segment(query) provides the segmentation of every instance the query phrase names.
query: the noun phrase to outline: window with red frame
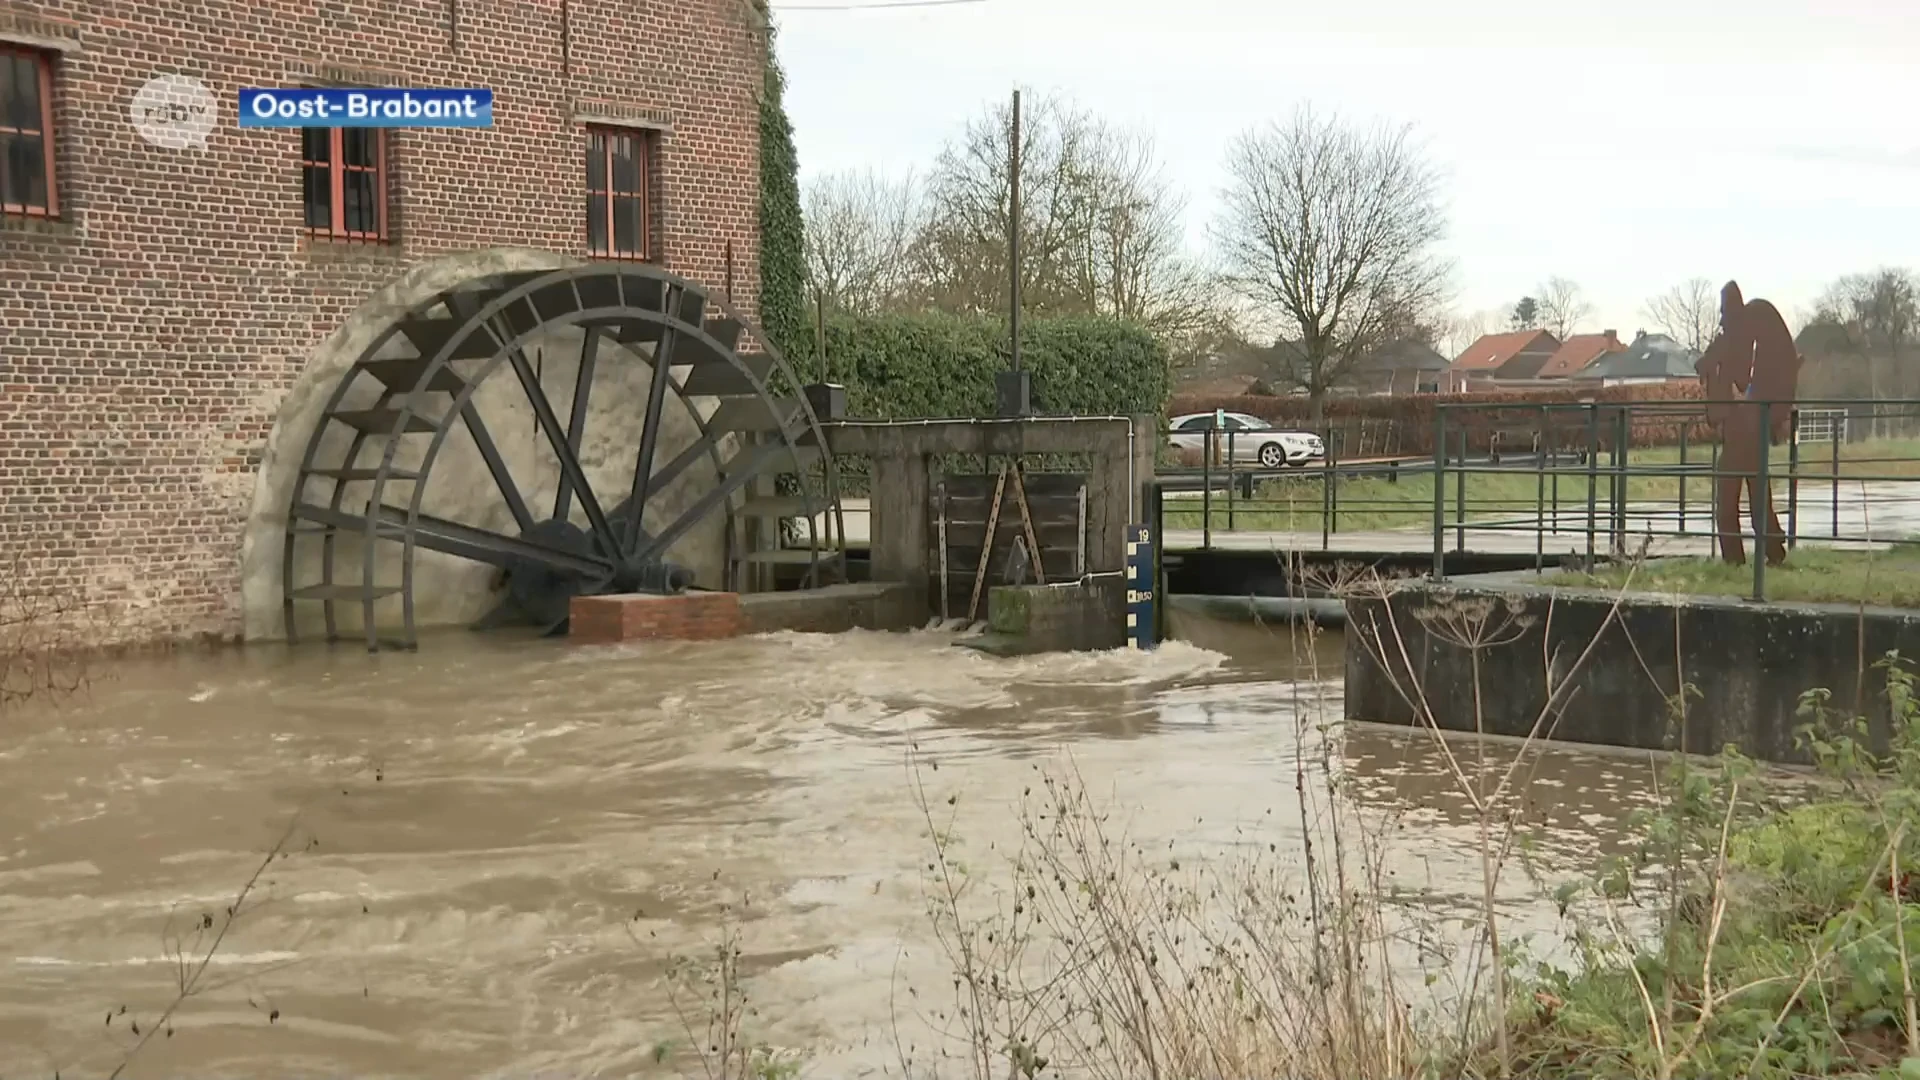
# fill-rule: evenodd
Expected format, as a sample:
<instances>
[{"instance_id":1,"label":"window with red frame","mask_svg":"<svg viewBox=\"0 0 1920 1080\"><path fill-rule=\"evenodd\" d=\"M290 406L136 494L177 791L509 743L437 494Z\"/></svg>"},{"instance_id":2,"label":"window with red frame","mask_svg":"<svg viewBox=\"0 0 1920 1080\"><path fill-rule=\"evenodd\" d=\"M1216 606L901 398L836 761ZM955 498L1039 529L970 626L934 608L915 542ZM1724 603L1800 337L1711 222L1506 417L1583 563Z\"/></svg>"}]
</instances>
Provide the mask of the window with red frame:
<instances>
[{"instance_id":1,"label":"window with red frame","mask_svg":"<svg viewBox=\"0 0 1920 1080\"><path fill-rule=\"evenodd\" d=\"M54 218L58 213L52 109L52 61L46 54L30 49L0 44L0 214Z\"/></svg>"},{"instance_id":2,"label":"window with red frame","mask_svg":"<svg viewBox=\"0 0 1920 1080\"><path fill-rule=\"evenodd\" d=\"M389 177L387 132L381 129L359 128L303 128L302 169L305 227L314 236L344 240L377 242L387 239Z\"/></svg>"},{"instance_id":3,"label":"window with red frame","mask_svg":"<svg viewBox=\"0 0 1920 1080\"><path fill-rule=\"evenodd\" d=\"M643 130L593 127L588 132L586 171L588 252L596 257L645 260L651 256L651 236L650 191L653 161L652 133Z\"/></svg>"}]
</instances>

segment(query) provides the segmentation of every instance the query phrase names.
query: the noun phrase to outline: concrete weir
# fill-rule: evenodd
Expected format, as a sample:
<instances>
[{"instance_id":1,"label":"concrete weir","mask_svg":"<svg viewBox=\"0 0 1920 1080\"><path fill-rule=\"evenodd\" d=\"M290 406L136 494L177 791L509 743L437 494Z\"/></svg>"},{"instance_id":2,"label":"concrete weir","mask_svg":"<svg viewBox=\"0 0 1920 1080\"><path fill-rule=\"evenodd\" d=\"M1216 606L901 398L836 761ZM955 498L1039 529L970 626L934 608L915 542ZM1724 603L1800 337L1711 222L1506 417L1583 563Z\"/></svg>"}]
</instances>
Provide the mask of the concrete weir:
<instances>
[{"instance_id":1,"label":"concrete weir","mask_svg":"<svg viewBox=\"0 0 1920 1080\"><path fill-rule=\"evenodd\" d=\"M959 419L885 422L847 421L825 424L825 434L836 457L866 457L871 463L870 537L872 581L910 586L909 598L887 609L919 626L938 616L976 618L980 612L966 610L976 599L983 600L989 633L966 644L1002 654L1115 648L1124 642L1126 526L1140 520L1139 492L1153 474L1159 427L1152 416L1072 416L1010 419ZM1041 537L1040 568L1049 575L1039 582L1006 583L996 558L986 574L944 565L941 531L938 489L942 482L941 459L965 455L1000 462L1020 460L1031 455L1073 455L1088 461L1078 522L1068 522L1069 552ZM975 551L984 543L990 554L1010 549L1025 526L1011 507L1025 498L1002 492L1002 511L988 524L954 525L955 531L970 530Z\"/></svg>"},{"instance_id":2,"label":"concrete weir","mask_svg":"<svg viewBox=\"0 0 1920 1080\"><path fill-rule=\"evenodd\" d=\"M1344 709L1349 719L1410 724L1432 722L1443 728L1632 748L1714 754L1729 746L1760 760L1803 765L1811 759L1795 742L1800 698L1809 689L1828 689L1834 710L1867 716L1877 748L1885 748L1888 720L1885 673L1872 667L1891 649L1920 660L1920 612L1833 604L1755 603L1735 598L1608 593L1525 584L1525 575L1499 574L1440 584L1404 584L1385 597L1348 598ZM1686 687L1684 721L1675 716Z\"/></svg>"}]
</instances>

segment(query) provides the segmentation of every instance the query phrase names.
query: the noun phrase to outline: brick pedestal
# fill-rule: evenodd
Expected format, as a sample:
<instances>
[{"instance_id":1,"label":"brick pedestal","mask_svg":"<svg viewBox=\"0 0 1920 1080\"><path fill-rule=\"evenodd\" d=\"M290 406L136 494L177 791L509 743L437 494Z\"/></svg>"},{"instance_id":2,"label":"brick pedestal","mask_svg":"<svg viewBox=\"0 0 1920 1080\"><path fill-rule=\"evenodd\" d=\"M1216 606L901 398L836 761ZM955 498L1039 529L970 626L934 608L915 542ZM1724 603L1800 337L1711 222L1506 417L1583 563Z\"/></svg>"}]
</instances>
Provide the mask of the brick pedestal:
<instances>
[{"instance_id":1,"label":"brick pedestal","mask_svg":"<svg viewBox=\"0 0 1920 1080\"><path fill-rule=\"evenodd\" d=\"M570 603L569 639L582 644L600 644L649 639L688 640L716 640L738 636L746 630L746 622L737 593L697 592L671 596L637 594L576 597Z\"/></svg>"}]
</instances>

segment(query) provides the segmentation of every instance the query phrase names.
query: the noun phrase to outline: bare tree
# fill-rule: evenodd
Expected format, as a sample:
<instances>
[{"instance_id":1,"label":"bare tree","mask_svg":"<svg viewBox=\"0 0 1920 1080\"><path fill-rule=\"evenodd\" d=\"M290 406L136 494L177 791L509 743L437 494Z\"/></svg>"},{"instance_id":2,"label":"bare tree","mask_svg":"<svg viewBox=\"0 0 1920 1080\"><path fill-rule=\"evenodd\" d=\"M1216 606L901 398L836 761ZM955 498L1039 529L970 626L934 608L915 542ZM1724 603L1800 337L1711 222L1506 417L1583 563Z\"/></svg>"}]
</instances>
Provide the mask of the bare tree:
<instances>
[{"instance_id":1,"label":"bare tree","mask_svg":"<svg viewBox=\"0 0 1920 1080\"><path fill-rule=\"evenodd\" d=\"M897 181L868 170L820 176L806 186L804 208L807 268L811 290L835 310L869 315L895 306L905 298L910 287L912 248L921 225L921 207L911 174Z\"/></svg>"},{"instance_id":2,"label":"bare tree","mask_svg":"<svg viewBox=\"0 0 1920 1080\"><path fill-rule=\"evenodd\" d=\"M1023 104L1021 140L1023 305L1034 314L1097 314L1127 319L1145 325L1173 344L1215 330L1222 322L1208 277L1184 254L1181 221L1185 205L1168 181L1151 140L1110 127L1064 98L1039 96ZM919 299L929 307L962 312L998 312L1006 308L1008 281L1010 106L998 103L973 121L939 154L929 182L927 215L914 252Z\"/></svg>"},{"instance_id":3,"label":"bare tree","mask_svg":"<svg viewBox=\"0 0 1920 1080\"><path fill-rule=\"evenodd\" d=\"M1550 332L1558 339L1563 341L1576 332L1579 324L1591 316L1594 308L1585 299L1579 286L1570 279L1554 276L1538 287L1537 309L1539 327Z\"/></svg>"},{"instance_id":4,"label":"bare tree","mask_svg":"<svg viewBox=\"0 0 1920 1080\"><path fill-rule=\"evenodd\" d=\"M1864 354L1897 357L1920 340L1920 277L1905 268L1884 268L1871 273L1846 275L1830 286L1815 304L1816 319L1846 328L1849 343Z\"/></svg>"},{"instance_id":5,"label":"bare tree","mask_svg":"<svg viewBox=\"0 0 1920 1080\"><path fill-rule=\"evenodd\" d=\"M1505 312L1480 310L1449 315L1440 322L1434 346L1449 357L1456 357L1482 336L1496 331L1508 317Z\"/></svg>"},{"instance_id":6,"label":"bare tree","mask_svg":"<svg viewBox=\"0 0 1920 1080\"><path fill-rule=\"evenodd\" d=\"M1703 352L1719 329L1719 291L1707 278L1695 277L1647 300L1642 310L1644 315L1657 329L1691 350Z\"/></svg>"},{"instance_id":7,"label":"bare tree","mask_svg":"<svg viewBox=\"0 0 1920 1080\"><path fill-rule=\"evenodd\" d=\"M1837 354L1863 368L1866 394L1875 399L1920 397L1920 365L1913 362L1920 347L1920 277L1907 268L1886 267L1869 273L1850 274L1835 281L1816 302L1814 321L1828 332L1819 335ZM1893 417L1885 410L1875 410L1874 435L1892 435ZM1899 427L1909 427L1912 419L1903 417Z\"/></svg>"},{"instance_id":8,"label":"bare tree","mask_svg":"<svg viewBox=\"0 0 1920 1080\"><path fill-rule=\"evenodd\" d=\"M1287 377L1310 398L1315 426L1323 420L1324 397L1355 363L1406 328L1410 313L1430 313L1444 296L1447 271L1431 251L1446 230L1436 174L1412 142L1410 128L1356 129L1302 108L1290 122L1243 133L1230 148L1227 160L1229 179L1214 232L1229 281L1280 325L1295 358Z\"/></svg>"}]
</instances>

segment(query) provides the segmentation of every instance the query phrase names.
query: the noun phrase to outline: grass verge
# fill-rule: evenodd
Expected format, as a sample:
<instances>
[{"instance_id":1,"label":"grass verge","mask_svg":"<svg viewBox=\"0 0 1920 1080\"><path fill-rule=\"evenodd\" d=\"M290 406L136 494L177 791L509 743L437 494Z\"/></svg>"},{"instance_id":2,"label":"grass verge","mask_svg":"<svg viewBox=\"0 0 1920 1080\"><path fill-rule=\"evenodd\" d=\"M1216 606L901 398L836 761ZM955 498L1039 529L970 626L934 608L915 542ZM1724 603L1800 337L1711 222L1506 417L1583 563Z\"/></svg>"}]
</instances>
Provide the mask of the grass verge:
<instances>
[{"instance_id":1,"label":"grass verge","mask_svg":"<svg viewBox=\"0 0 1920 1080\"><path fill-rule=\"evenodd\" d=\"M1784 566L1767 568L1763 585L1768 600L1841 603L1920 608L1920 545L1901 543L1886 551L1869 552L1803 547L1792 552ZM1636 587L1641 590L1700 596L1750 596L1755 579L1752 565L1731 566L1716 558L1665 558L1649 562L1637 572ZM1619 567L1604 567L1591 574L1570 571L1548 577L1547 584L1620 589L1629 571Z\"/></svg>"}]
</instances>

